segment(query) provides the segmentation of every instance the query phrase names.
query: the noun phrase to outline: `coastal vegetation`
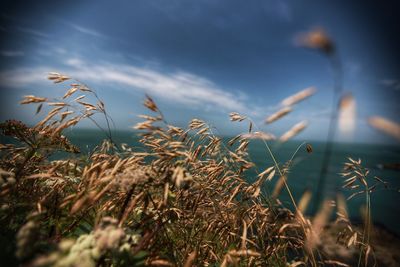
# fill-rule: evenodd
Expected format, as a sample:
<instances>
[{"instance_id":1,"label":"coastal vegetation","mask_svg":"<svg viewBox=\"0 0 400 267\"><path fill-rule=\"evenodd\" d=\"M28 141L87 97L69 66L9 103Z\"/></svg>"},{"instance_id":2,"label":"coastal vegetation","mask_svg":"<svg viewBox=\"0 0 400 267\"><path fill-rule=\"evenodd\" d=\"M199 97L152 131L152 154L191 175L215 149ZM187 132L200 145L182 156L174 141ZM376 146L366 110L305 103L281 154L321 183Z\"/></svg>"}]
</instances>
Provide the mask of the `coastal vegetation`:
<instances>
[{"instance_id":1,"label":"coastal vegetation","mask_svg":"<svg viewBox=\"0 0 400 267\"><path fill-rule=\"evenodd\" d=\"M66 93L57 100L29 95L24 97L21 104L36 105L37 114L45 113L42 120L31 127L19 121L9 120L0 124L1 134L14 140L6 144L1 144L1 162L0 220L2 225L1 244L5 261L24 266L291 266L373 266L381 262L376 259L371 241L372 224L371 211L371 194L378 188L390 188L389 184L378 177L370 177L361 160L349 158L343 166L343 187L355 192L349 199L363 194L365 198L364 223L354 226L349 219L345 198L339 192L334 199L325 199L313 216L306 216L305 212L312 196L307 190L300 199L294 199L288 179L292 163L300 149L313 154L312 144L301 144L288 162L277 162L268 142L272 135L261 132L250 118L238 113L230 113L231 123L242 123L248 127L248 133L233 137L228 143L214 133L215 129L200 119L192 119L186 129L171 125L151 97L147 96L143 104L149 111L134 128L140 132L141 149L114 142L105 105L91 88L64 75L52 72L48 78L56 83L69 84ZM79 149L62 134L65 130L74 126L83 120L91 120L103 130L107 138L87 155L79 155ZM261 138L273 164L262 171L252 161L248 152L248 145L252 138ZM307 126L301 123L280 137L281 142L288 140ZM285 101L297 102L311 95L314 89L309 89ZM96 114L102 115L108 126L103 129L92 117ZM326 245L326 236L334 236L335 254ZM269 123L287 114L289 108L267 118ZM283 204L280 200L282 190L290 195L290 205ZM53 160L52 155L64 151L63 159ZM250 182L245 175L250 171L257 173ZM273 182L274 188L269 192L263 185Z\"/></svg>"}]
</instances>

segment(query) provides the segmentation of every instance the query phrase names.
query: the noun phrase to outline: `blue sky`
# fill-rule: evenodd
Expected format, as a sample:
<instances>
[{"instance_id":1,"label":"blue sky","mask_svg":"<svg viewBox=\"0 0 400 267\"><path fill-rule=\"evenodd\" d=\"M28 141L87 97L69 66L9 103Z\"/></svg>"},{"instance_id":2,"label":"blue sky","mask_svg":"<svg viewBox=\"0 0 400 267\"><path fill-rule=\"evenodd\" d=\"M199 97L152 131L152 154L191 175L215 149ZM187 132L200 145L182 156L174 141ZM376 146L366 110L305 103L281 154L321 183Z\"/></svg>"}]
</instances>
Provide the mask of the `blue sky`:
<instances>
[{"instance_id":1,"label":"blue sky","mask_svg":"<svg viewBox=\"0 0 400 267\"><path fill-rule=\"evenodd\" d=\"M128 129L138 121L137 115L144 112L141 103L146 92L156 100L169 122L183 127L193 117L201 118L216 126L221 134L235 134L246 129L229 121L228 114L232 111L244 113L252 117L262 129L278 136L300 121L308 119L308 128L296 138L325 140L332 94L332 71L324 55L295 46L294 39L297 34L322 26L335 41L342 61L344 73L344 90L353 93L357 104L357 120L356 129L352 136L338 136L338 140L364 142L391 142L387 138L369 127L365 121L369 116L380 115L399 122L400 73L399 35L397 14L399 10L394 1L387 1L385 5L368 1L298 1L294 0L214 1L210 0L192 1L110 1L69 1L61 4L56 1L34 1L30 3L4 0L0 9L0 65L1 119L16 118L29 122L37 120L29 107L20 108L17 103L26 94L55 97L62 95L67 85L54 85L45 79L49 71L61 72L81 80L96 90L105 103L118 129ZM272 125L263 125L264 118L278 109L281 99L310 86L317 87L317 93L309 99L297 105L292 113ZM92 127L88 121L81 127Z\"/></svg>"}]
</instances>

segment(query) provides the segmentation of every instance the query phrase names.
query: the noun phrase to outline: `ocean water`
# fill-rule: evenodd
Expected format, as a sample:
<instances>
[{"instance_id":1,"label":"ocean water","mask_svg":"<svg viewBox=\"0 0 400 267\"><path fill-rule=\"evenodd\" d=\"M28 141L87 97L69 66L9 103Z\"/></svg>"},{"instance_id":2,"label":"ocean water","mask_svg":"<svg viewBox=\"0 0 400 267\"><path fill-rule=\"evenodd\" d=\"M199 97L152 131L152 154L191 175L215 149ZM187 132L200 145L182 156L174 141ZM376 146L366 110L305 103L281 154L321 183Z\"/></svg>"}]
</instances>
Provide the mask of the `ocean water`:
<instances>
[{"instance_id":1,"label":"ocean water","mask_svg":"<svg viewBox=\"0 0 400 267\"><path fill-rule=\"evenodd\" d=\"M324 187L323 196L328 197L333 197L340 191L346 196L353 194L350 190L341 188L344 180L338 173L342 170L344 162L350 157L362 160L364 166L370 170L369 178L373 184L372 176L377 176L390 183L392 188L400 188L400 170L378 168L380 164L400 163L400 146L369 144L350 144L338 143L333 145L333 152L329 166L329 170ZM313 148L313 153L307 153L304 144L296 153L291 170L288 177L288 183L295 199L299 199L306 189L310 189L313 193L308 212L316 205L315 199L325 143L309 141ZM372 215L374 223L379 223L395 233L400 234L400 193L396 190L379 190L372 193ZM74 144L80 147L83 153L87 153L106 138L105 134L97 130L75 130L65 133ZM252 160L260 171L274 164L264 143L258 140L251 140L249 147L249 153ZM272 142L268 143L275 157L280 164L287 162L293 155L302 142L298 141L290 141L283 144ZM144 148L138 143L139 139L134 132L124 131L114 131L113 138L116 143L125 143L140 151ZM347 202L350 217L355 220L360 220L360 210L365 201L364 195L359 195ZM283 189L279 200L291 207L287 192ZM272 191L278 176L264 186L265 191ZM250 171L245 175L250 181L255 179L255 173ZM228 136L224 140L229 140Z\"/></svg>"},{"instance_id":2,"label":"ocean water","mask_svg":"<svg viewBox=\"0 0 400 267\"><path fill-rule=\"evenodd\" d=\"M398 189L400 188L400 170L388 169L382 169L380 165L391 163L400 163L400 146L381 145L371 144L348 144L338 143L333 145L333 150L323 190L323 198L334 198L338 192L343 193L346 198L355 192L342 187L344 178L339 175L348 156L354 159L360 158L364 167L368 168L371 172L368 176L370 186L374 183L373 177L376 176L390 183L391 187ZM289 186L294 195L295 199L299 199L305 190L309 189L313 192L309 211L316 205L315 200L321 168L323 155L326 143L309 141L313 148L313 153L307 153L305 147L301 147L295 157L288 179ZM390 230L400 235L400 192L397 190L378 190L373 192L371 197L372 203L372 214L374 222L384 225ZM289 160L298 147L303 142L291 141L284 144L271 144L271 148L278 162L283 163ZM259 166L270 166L272 163L263 145L256 142L248 148L254 162ZM356 221L360 221L360 209L365 203L365 194L360 194L347 202L350 217ZM289 198L286 191L282 191L281 198L290 205ZM273 189L273 183L269 188Z\"/></svg>"}]
</instances>

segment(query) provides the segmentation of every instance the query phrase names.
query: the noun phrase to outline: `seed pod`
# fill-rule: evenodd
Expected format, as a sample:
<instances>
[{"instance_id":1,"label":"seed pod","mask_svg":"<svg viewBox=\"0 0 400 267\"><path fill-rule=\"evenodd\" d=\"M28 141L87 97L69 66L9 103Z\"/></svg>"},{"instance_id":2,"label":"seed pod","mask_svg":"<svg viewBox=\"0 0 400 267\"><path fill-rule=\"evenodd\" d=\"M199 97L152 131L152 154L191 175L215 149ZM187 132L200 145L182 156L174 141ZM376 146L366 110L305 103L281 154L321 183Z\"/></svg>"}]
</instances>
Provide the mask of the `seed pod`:
<instances>
[{"instance_id":1,"label":"seed pod","mask_svg":"<svg viewBox=\"0 0 400 267\"><path fill-rule=\"evenodd\" d=\"M312 153L313 152L313 148L312 148L311 144L306 144L306 149L308 153Z\"/></svg>"}]
</instances>

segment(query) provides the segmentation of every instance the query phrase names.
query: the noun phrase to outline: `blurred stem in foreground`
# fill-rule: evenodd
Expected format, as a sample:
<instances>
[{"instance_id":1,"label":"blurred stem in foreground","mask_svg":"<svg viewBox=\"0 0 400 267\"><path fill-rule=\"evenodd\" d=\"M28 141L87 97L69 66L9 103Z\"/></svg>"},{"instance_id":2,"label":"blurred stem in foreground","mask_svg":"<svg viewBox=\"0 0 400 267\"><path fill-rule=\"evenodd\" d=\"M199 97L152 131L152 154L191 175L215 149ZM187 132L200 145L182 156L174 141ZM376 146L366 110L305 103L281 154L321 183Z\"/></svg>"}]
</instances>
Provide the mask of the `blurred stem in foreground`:
<instances>
[{"instance_id":1,"label":"blurred stem in foreground","mask_svg":"<svg viewBox=\"0 0 400 267\"><path fill-rule=\"evenodd\" d=\"M323 195L326 181L326 177L329 170L329 164L331 157L333 148L333 144L337 127L338 117L338 101L342 90L343 76L341 63L333 41L325 32L322 28L317 28L309 32L300 34L296 39L296 43L300 46L318 51L328 57L333 71L334 89L332 100L332 108L329 121L327 141L323 155L321 170L318 180L316 198L313 207L313 214L317 211Z\"/></svg>"},{"instance_id":2,"label":"blurred stem in foreground","mask_svg":"<svg viewBox=\"0 0 400 267\"><path fill-rule=\"evenodd\" d=\"M343 84L343 76L341 62L339 57L337 53L328 56L330 61L333 73L334 85L334 90L332 100L331 112L329 122L327 140L322 159L322 164L317 186L317 191L316 195L315 204L313 208L313 212L317 211L319 206L325 189L326 177L329 171L329 164L333 150L333 145L337 127L338 121L338 114L339 110L338 101L342 90Z\"/></svg>"}]
</instances>

